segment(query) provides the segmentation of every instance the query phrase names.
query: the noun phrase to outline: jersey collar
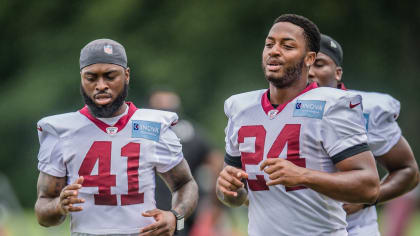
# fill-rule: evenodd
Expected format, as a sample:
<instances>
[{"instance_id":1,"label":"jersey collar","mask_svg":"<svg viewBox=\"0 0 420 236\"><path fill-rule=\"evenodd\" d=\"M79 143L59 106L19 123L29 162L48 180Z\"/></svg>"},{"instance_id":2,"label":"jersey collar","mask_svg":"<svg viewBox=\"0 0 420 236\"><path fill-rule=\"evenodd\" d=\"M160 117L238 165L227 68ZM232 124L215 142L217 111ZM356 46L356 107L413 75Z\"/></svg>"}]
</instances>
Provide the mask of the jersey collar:
<instances>
[{"instance_id":1,"label":"jersey collar","mask_svg":"<svg viewBox=\"0 0 420 236\"><path fill-rule=\"evenodd\" d=\"M261 101L262 107L264 111L267 115L270 115L270 112L273 110L277 110L276 114L281 112L286 106L289 103L293 100L298 96L311 90L319 87L316 82L313 82L310 84L303 90L294 98L286 102L287 103L279 104L276 109L273 107L268 98L268 96L269 88L262 96Z\"/></svg>"},{"instance_id":2,"label":"jersey collar","mask_svg":"<svg viewBox=\"0 0 420 236\"><path fill-rule=\"evenodd\" d=\"M344 84L345 83L341 83L337 85L337 88L343 90L347 90L347 89Z\"/></svg>"},{"instance_id":3,"label":"jersey collar","mask_svg":"<svg viewBox=\"0 0 420 236\"><path fill-rule=\"evenodd\" d=\"M129 106L127 114L121 117L112 127L116 127L117 129L117 133L123 129L125 127L132 116L138 108L131 102L127 102L125 103ZM106 133L108 133L106 128L110 127L109 125L98 119L92 115L89 111L88 107L86 105L81 109L79 111L80 113L85 116L91 121L100 129Z\"/></svg>"}]
</instances>

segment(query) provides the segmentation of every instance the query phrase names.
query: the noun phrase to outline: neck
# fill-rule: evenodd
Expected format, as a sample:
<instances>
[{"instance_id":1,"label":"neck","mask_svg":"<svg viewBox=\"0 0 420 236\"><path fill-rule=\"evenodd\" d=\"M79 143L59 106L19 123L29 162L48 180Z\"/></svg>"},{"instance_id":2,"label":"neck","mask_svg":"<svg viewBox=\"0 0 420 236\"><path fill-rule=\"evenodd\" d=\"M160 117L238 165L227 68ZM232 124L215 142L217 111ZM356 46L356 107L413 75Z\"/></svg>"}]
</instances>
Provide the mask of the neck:
<instances>
[{"instance_id":1,"label":"neck","mask_svg":"<svg viewBox=\"0 0 420 236\"><path fill-rule=\"evenodd\" d=\"M294 83L288 87L282 88L278 88L271 84L272 83L269 84L270 98L270 102L273 104L283 104L293 99L298 96L301 91L305 89L308 83L307 75L303 74L302 72L302 77Z\"/></svg>"},{"instance_id":2,"label":"neck","mask_svg":"<svg viewBox=\"0 0 420 236\"><path fill-rule=\"evenodd\" d=\"M118 116L124 113L127 107L127 105L125 101L120 107L113 115L112 117Z\"/></svg>"}]
</instances>

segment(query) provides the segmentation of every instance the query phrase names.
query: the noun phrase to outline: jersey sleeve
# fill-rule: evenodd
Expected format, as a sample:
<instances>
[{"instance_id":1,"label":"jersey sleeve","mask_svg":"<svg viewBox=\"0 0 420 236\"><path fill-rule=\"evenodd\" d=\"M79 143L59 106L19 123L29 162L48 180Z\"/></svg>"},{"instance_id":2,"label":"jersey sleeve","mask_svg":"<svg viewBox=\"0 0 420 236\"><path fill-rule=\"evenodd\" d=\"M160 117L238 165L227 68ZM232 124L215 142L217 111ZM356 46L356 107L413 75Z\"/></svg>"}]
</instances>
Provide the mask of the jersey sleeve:
<instances>
[{"instance_id":1,"label":"jersey sleeve","mask_svg":"<svg viewBox=\"0 0 420 236\"><path fill-rule=\"evenodd\" d=\"M368 125L367 127L368 131L369 145L372 151L375 156L380 156L386 154L398 141L401 137L401 130L396 120L398 118L400 111L400 102L390 96L386 96L386 98L381 100L381 106L375 106L369 114L368 112Z\"/></svg>"},{"instance_id":2,"label":"jersey sleeve","mask_svg":"<svg viewBox=\"0 0 420 236\"><path fill-rule=\"evenodd\" d=\"M44 120L42 120L37 123L38 134L40 145L38 156L38 168L40 171L56 177L64 177L66 174L66 168L64 163L62 150L61 145L60 138L53 126Z\"/></svg>"},{"instance_id":3,"label":"jersey sleeve","mask_svg":"<svg viewBox=\"0 0 420 236\"><path fill-rule=\"evenodd\" d=\"M322 131L323 147L332 159L333 163L335 164L347 158L370 149L367 144L367 137L364 119L362 109L362 99L360 95L347 94L347 95L341 97L333 104L328 108L324 115Z\"/></svg>"},{"instance_id":4,"label":"jersey sleeve","mask_svg":"<svg viewBox=\"0 0 420 236\"><path fill-rule=\"evenodd\" d=\"M178 120L178 116L174 113L170 113L166 118L162 125L162 129L161 134L159 140L156 145L155 152L155 158L156 162L155 164L157 172L163 173L168 171L180 163L183 159L182 144L181 146L180 140L175 133L170 127L175 126Z\"/></svg>"},{"instance_id":5,"label":"jersey sleeve","mask_svg":"<svg viewBox=\"0 0 420 236\"><path fill-rule=\"evenodd\" d=\"M225 162L226 164L241 168L242 165L241 160L241 154L239 150L238 138L237 134L238 134L237 129L235 126L232 114L233 113L232 109L233 105L231 99L229 99L225 101L224 107L224 111L228 119L228 121L227 125L225 129L225 151L226 149Z\"/></svg>"}]
</instances>

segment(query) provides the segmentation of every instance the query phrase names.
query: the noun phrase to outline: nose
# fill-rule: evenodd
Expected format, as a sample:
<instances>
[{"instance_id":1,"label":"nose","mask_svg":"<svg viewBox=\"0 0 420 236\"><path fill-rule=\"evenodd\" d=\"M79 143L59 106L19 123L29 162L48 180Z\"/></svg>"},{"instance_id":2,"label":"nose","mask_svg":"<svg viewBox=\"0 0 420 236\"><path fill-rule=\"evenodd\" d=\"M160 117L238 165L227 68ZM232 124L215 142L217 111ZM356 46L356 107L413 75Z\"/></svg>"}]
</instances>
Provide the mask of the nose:
<instances>
[{"instance_id":1,"label":"nose","mask_svg":"<svg viewBox=\"0 0 420 236\"><path fill-rule=\"evenodd\" d=\"M103 78L99 78L97 81L96 85L95 90L100 91L105 91L109 88L107 83L106 82Z\"/></svg>"},{"instance_id":2,"label":"nose","mask_svg":"<svg viewBox=\"0 0 420 236\"><path fill-rule=\"evenodd\" d=\"M271 48L270 48L269 52L269 56L273 57L274 56L279 56L280 54L280 48L277 44L273 44L275 45Z\"/></svg>"}]
</instances>

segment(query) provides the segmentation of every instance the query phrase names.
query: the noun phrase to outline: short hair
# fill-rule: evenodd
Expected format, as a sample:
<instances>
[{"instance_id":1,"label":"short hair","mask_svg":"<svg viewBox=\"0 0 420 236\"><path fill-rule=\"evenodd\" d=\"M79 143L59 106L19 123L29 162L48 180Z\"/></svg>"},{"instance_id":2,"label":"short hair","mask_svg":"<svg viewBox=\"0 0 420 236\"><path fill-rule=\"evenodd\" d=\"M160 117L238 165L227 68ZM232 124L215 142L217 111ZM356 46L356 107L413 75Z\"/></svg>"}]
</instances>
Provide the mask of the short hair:
<instances>
[{"instance_id":1,"label":"short hair","mask_svg":"<svg viewBox=\"0 0 420 236\"><path fill-rule=\"evenodd\" d=\"M280 22L287 22L291 23L300 27L304 30L304 36L306 41L306 45L309 50L318 53L320 49L320 32L316 24L315 24L310 20L305 17L299 15L293 14L284 14L280 16L274 21L273 25Z\"/></svg>"}]
</instances>

